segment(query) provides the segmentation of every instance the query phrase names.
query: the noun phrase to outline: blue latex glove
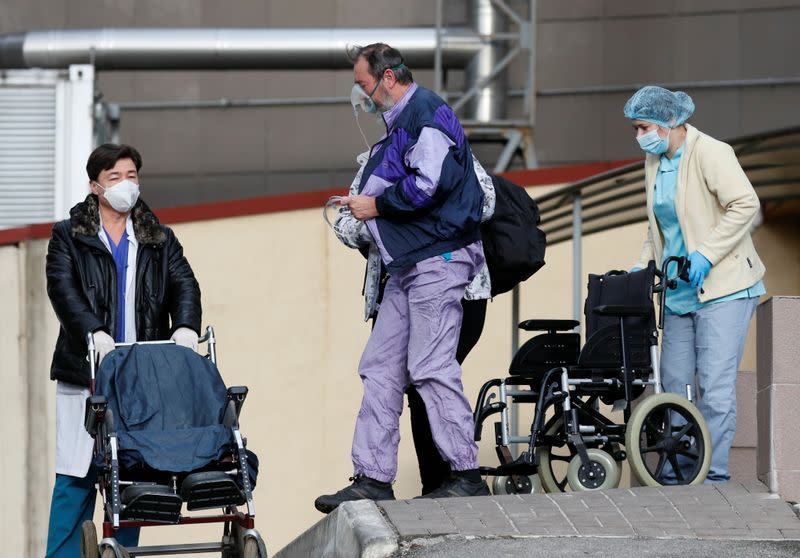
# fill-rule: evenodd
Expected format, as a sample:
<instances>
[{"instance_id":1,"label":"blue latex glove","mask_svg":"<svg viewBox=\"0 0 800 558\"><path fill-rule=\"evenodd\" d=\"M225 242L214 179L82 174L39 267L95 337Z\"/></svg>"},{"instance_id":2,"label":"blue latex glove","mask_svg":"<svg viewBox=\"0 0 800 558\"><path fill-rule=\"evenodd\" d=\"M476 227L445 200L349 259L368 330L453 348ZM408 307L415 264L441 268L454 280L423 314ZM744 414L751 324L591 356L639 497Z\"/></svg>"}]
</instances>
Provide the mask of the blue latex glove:
<instances>
[{"instance_id":1,"label":"blue latex glove","mask_svg":"<svg viewBox=\"0 0 800 558\"><path fill-rule=\"evenodd\" d=\"M708 259L696 250L689 257L690 266L688 271L689 277L689 282L692 287L698 288L702 288L703 283L712 266Z\"/></svg>"}]
</instances>

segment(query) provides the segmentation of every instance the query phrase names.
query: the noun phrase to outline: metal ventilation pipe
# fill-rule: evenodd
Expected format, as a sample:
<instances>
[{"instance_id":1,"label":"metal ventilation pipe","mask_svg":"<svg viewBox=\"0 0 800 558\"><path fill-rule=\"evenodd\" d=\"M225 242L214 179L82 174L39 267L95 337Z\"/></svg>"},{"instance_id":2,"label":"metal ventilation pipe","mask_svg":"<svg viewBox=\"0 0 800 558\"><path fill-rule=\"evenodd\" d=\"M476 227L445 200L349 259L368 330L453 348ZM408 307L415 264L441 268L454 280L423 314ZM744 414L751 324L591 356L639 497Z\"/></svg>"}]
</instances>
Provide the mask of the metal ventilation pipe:
<instances>
[{"instance_id":1,"label":"metal ventilation pipe","mask_svg":"<svg viewBox=\"0 0 800 558\"><path fill-rule=\"evenodd\" d=\"M328 69L351 68L351 63L345 55L348 46L385 42L399 49L410 66L420 68L432 68L436 43L436 29L432 27L410 27L406 28L292 28L270 29L220 28L210 29L168 28L115 28L72 30L52 30L0 35L0 69L23 68L65 68L72 64L92 63L97 70L209 70L232 69ZM442 62L450 67L464 67L479 52L487 50L472 28L447 28L442 31ZM491 61L484 55L475 71L484 68ZM479 4L489 4L489 0L482 0Z\"/></svg>"},{"instance_id":2,"label":"metal ventilation pipe","mask_svg":"<svg viewBox=\"0 0 800 558\"><path fill-rule=\"evenodd\" d=\"M466 104L467 118L479 122L487 123L505 118L506 114L507 80L507 71L503 71L484 87ZM491 73L505 53L505 48L501 41L490 41L483 44L478 52L468 65L466 73L466 89L470 89ZM470 0L469 13L470 21L475 32L482 36L493 36L506 30L506 20L493 6L491 0Z\"/></svg>"}]
</instances>

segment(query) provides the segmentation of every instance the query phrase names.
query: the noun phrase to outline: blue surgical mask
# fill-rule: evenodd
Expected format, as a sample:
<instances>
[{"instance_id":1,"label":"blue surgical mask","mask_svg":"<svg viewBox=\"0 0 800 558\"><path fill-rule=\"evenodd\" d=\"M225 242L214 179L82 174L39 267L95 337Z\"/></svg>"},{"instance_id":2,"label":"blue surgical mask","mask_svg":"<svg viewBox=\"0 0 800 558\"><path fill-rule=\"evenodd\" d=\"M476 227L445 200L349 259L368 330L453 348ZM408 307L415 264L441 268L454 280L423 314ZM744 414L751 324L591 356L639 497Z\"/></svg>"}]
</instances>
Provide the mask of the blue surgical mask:
<instances>
[{"instance_id":1,"label":"blue surgical mask","mask_svg":"<svg viewBox=\"0 0 800 558\"><path fill-rule=\"evenodd\" d=\"M636 138L641 149L647 153L657 155L661 155L667 152L669 148L669 131L666 138L661 138L658 133L658 129L656 128Z\"/></svg>"}]
</instances>

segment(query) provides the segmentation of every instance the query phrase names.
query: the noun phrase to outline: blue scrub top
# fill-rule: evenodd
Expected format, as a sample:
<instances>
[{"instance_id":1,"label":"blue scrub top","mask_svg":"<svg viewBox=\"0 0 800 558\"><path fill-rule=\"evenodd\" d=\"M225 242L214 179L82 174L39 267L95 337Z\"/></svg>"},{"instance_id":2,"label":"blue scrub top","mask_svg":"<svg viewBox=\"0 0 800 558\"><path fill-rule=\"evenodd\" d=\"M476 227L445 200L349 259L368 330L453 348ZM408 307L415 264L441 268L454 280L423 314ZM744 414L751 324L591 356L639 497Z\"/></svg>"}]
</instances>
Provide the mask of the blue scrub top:
<instances>
[{"instance_id":1,"label":"blue scrub top","mask_svg":"<svg viewBox=\"0 0 800 558\"><path fill-rule=\"evenodd\" d=\"M127 230L124 230L119 245L115 244L105 227L103 229L107 237L115 264L117 279L116 314L116 321L114 334L115 342L120 343L125 343L125 319L127 274L128 260L128 239Z\"/></svg>"},{"instance_id":2,"label":"blue scrub top","mask_svg":"<svg viewBox=\"0 0 800 558\"><path fill-rule=\"evenodd\" d=\"M653 209L664 241L663 260L671 256L688 257L687 251L675 208L675 197L679 165L685 146L681 146L672 158L661 155L653 196ZM759 296L767 292L761 280L749 288L703 303L698 299L698 290L691 287L686 281L678 280L676 289L668 291L666 299L667 310L672 313L682 315L699 310L705 305L725 301ZM668 273L673 276L676 272L676 264L672 263Z\"/></svg>"}]
</instances>

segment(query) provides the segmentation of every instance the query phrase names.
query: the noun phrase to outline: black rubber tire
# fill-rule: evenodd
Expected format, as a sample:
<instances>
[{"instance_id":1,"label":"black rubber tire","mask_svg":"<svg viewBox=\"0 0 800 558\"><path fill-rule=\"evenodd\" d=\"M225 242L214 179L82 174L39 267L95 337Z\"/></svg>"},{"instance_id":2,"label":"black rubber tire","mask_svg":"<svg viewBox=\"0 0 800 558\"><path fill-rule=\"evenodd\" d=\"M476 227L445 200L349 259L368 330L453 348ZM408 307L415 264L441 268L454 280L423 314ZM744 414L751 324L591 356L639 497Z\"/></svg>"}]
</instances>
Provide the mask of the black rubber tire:
<instances>
[{"instance_id":1,"label":"black rubber tire","mask_svg":"<svg viewBox=\"0 0 800 558\"><path fill-rule=\"evenodd\" d=\"M661 393L647 397L636 406L626 427L626 448L631 471L638 481L645 486L662 486L658 479L666 461L673 463L677 454L695 458L691 478L681 480L678 484L701 484L705 479L709 471L711 458L711 437L705 421L697 407L685 398L674 393ZM679 431L674 433L671 416L674 411L687 422ZM644 454L656 454L647 458L652 462L647 464ZM652 463L657 454L657 465ZM678 446L678 440L685 440Z\"/></svg>"}]
</instances>

